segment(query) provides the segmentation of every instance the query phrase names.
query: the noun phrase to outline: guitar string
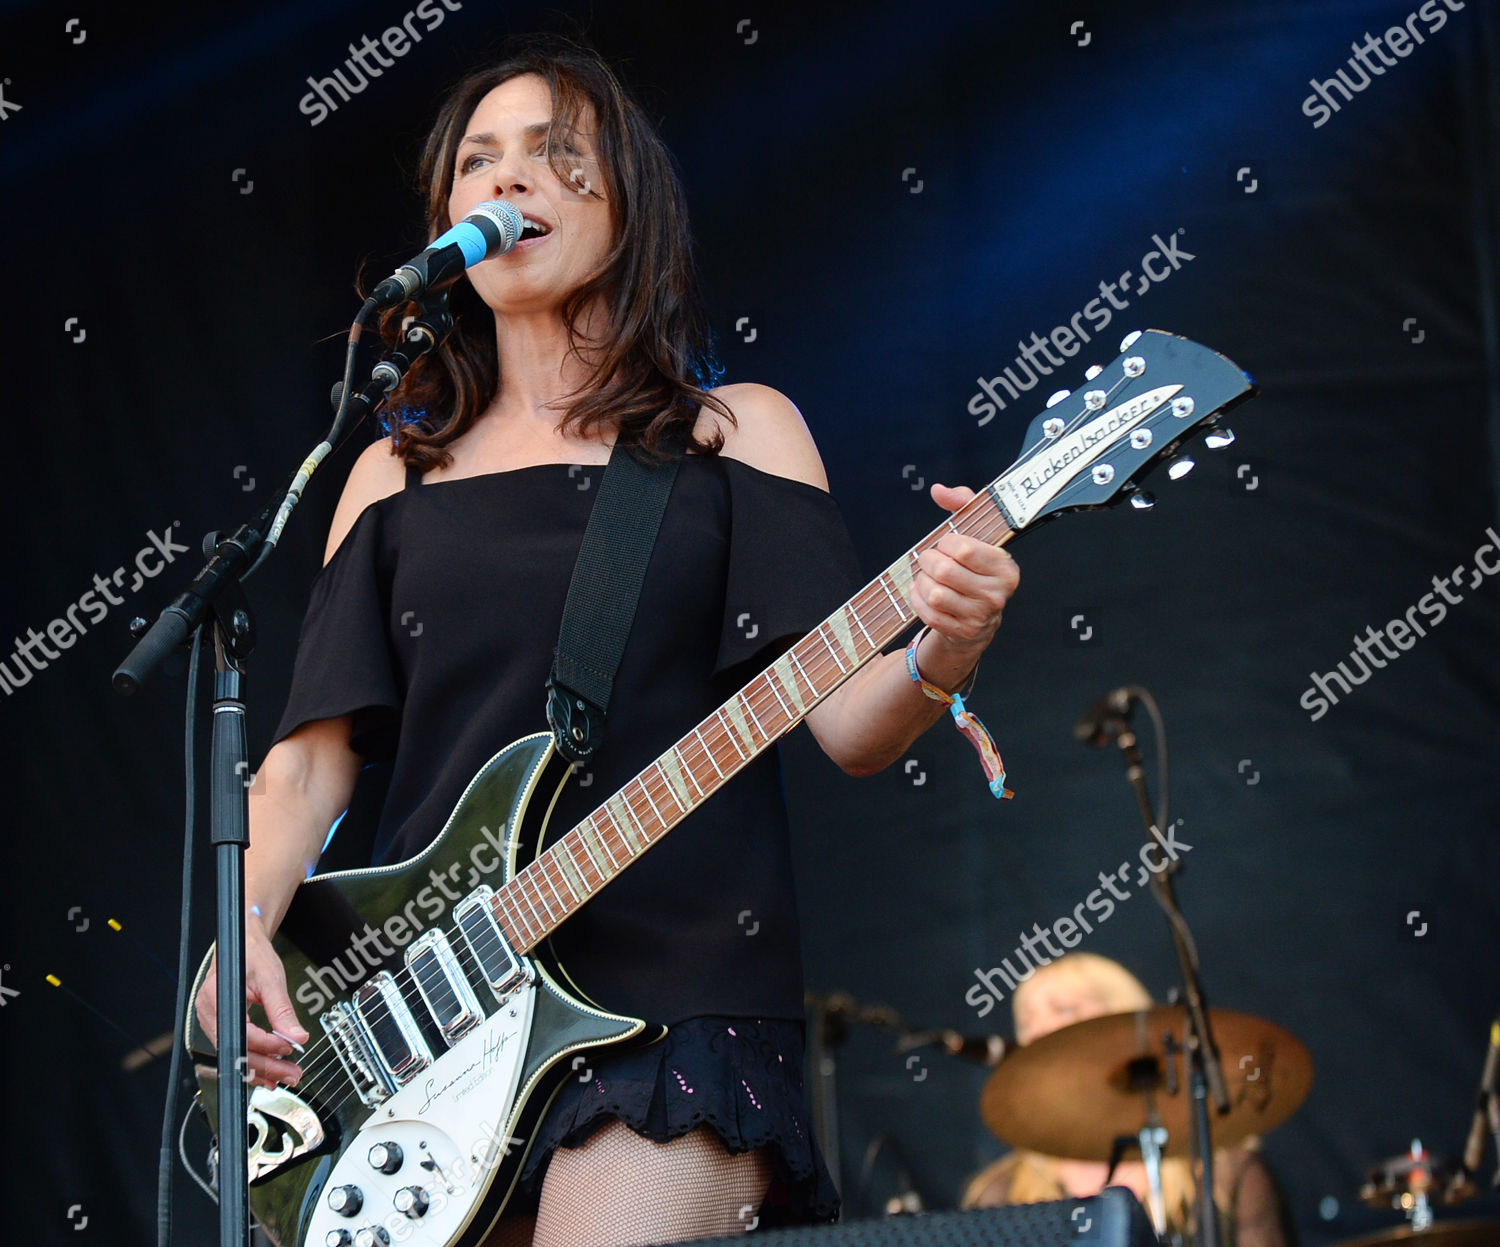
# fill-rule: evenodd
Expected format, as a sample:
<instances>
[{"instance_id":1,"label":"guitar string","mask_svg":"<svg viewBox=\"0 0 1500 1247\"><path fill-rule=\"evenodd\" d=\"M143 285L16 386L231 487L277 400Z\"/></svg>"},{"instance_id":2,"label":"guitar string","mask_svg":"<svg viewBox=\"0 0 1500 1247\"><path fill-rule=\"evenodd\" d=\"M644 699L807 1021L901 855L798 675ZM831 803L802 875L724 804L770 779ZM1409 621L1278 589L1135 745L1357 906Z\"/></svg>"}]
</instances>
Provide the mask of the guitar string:
<instances>
[{"instance_id":1,"label":"guitar string","mask_svg":"<svg viewBox=\"0 0 1500 1247\"><path fill-rule=\"evenodd\" d=\"M727 728L713 714L685 737L678 751L693 773L699 773L701 762L709 761L713 763L717 775L722 769L717 766L716 756L727 756L730 751ZM319 1084L330 1070L343 1073L343 1065L336 1042L324 1032L324 1037L309 1043L306 1050L313 1055L310 1061L305 1055L302 1060L303 1076L299 1085L305 1088ZM505 886L509 891L519 878L523 885L530 883L540 905L539 910L544 910L555 926L559 920L546 900L539 881L543 878L561 900L553 874L531 863ZM524 910L517 903L505 904L511 899L502 892L495 894L500 903L502 925L513 928L512 940L519 952L525 937L530 937L532 924L525 916ZM768 689L755 687L755 681L740 694L749 693L751 698L747 703L751 719L769 741L770 737L764 724L772 708ZM480 982L488 982L475 952L470 952L456 925L452 928L440 928L445 937L450 937L450 945L461 963L467 959L478 972L477 976ZM599 870L592 856L588 857L590 864L595 864L594 877L574 856L574 865L582 882L588 890L584 898L575 898L575 908L612 877ZM608 816L608 811L601 807L591 817L596 823L596 833L602 841L608 840L610 848L626 849L627 864L631 856L617 828L611 830L612 816L607 824L596 816L602 813ZM376 997L358 1010L360 1017L367 1025L373 1025L389 1019L390 1009L383 997ZM654 762L621 791L628 808L635 812L629 798L629 790L638 785L652 796L661 795L665 801L667 786L661 778L657 780L658 793L651 793L649 772ZM394 985L398 991L409 983L414 984L415 976L409 965L391 973ZM500 940L487 926L482 933L483 944L476 952L493 953L500 948ZM810 657L809 672L817 683L826 672L822 669L831 664L829 659ZM700 801L705 799L728 779L710 780L699 790L706 794ZM706 723L708 736L718 735L713 748L700 738L705 735L704 728ZM565 837L561 837L548 848L548 853L563 850L561 842ZM566 872L562 872L562 881L570 893L574 890L567 882ZM650 844L662 833L662 828L653 832ZM410 1003L403 994L403 1001L410 1009ZM329 1050L325 1053L317 1051L325 1046ZM692 757L695 748L700 757ZM889 610L888 605L882 603L883 610ZM729 765L733 768L735 764L731 758ZM686 817L686 812L681 812L679 817ZM341 988L343 975L339 974ZM546 854L539 860L546 861ZM531 878L532 873L540 878Z\"/></svg>"},{"instance_id":2,"label":"guitar string","mask_svg":"<svg viewBox=\"0 0 1500 1247\"><path fill-rule=\"evenodd\" d=\"M698 784L701 796L685 811L679 805L674 819L658 819L659 826L643 837L647 843L633 851L617 826L604 825L603 815L610 825L616 823L613 816L603 805L557 841L495 893L494 898L502 912L496 919L504 929L504 919L509 917L511 928L525 937L531 937L532 924L519 904L505 902L524 901L534 914L547 913L542 929L528 944L512 935L516 955L524 955L523 948L532 948L624 867L614 862L614 871L607 874L596 866L597 882L593 882L572 852L575 869L589 892L582 898L575 897L571 908L563 901L565 912L561 920L554 914L541 886L543 879L559 901L563 899L555 881L547 872L544 864L554 851L564 851L563 842L590 823L594 824L595 835L606 849L606 856L614 857L607 849L617 847L625 852L625 866L663 835L733 776L737 771L792 727L805 713L792 717L792 722L771 733L763 724L779 710L784 718L788 714L767 673L763 672L748 684L736 697L744 699L750 722L760 728L764 741L755 746L753 734L749 739L754 748L750 757L728 758L731 773L724 775L717 764L717 756L729 754L724 745L734 745L728 729L719 719L719 710L709 716L667 753L678 753L690 768L689 773L696 775L697 764L689 760L689 752L695 744L705 759L714 766L716 777L706 788ZM303 1050L306 1054L298 1063L304 1072L297 1086L304 1090L312 1090L322 1086L330 1072L348 1077L338 1046L325 1029L323 1038L310 1040ZM821 637L828 652L826 656L809 653L802 669L813 687L809 691L814 692L831 668L842 677L865 665L879 650L880 644L856 643L854 667L845 668L838 662L830 638ZM1004 534L1007 526L987 495L980 493L950 518L980 521L969 533L992 544L995 536ZM910 615L898 613L893 625L886 618L893 606L874 592L881 578L888 574L888 569L857 594L841 611L868 594L873 600L873 609L869 610L869 625L864 624L862 611L857 615L867 636L872 625L876 634L885 635L888 626L892 637L910 622ZM647 821L629 804L630 790L638 787L656 813L653 797L660 796L664 802L675 799L657 761L653 761L618 793L625 801L627 809L643 824ZM466 955L480 982L489 983L479 956L480 948L470 949L461 934L457 923L451 928L439 928L461 969ZM408 963L394 971L387 971L407 1013L420 1018L420 1010L413 1007L402 988L406 986L416 987L416 975ZM381 1022L390 1020L391 1010L383 995L357 1008L357 1016L369 1029ZM902 557L908 560L941 536L946 529L944 524ZM487 926L482 935L493 946L482 949L485 954L496 951L503 943ZM702 738L705 723L709 732L718 734L717 747L711 748ZM359 1093L354 1087L337 1100L336 1108ZM652 793L649 772L654 765L657 770L657 791ZM516 887L518 883L529 886L539 904L533 904L525 894L527 887ZM431 1006L427 1006L427 1013L435 1029L441 1030L432 1014ZM574 890L568 882L565 870L561 872L562 881L571 894ZM824 622L807 635L819 634L828 621ZM505 892L517 892L520 897L506 897ZM386 1064L375 1054L374 1059L384 1068ZM972 507L975 514L964 515ZM859 649L869 649L860 657ZM755 705L754 698L759 698L761 705ZM497 1007L504 1007L504 1002L497 1001ZM324 1047L329 1050L325 1053L318 1051ZM979 530L989 528L988 534Z\"/></svg>"},{"instance_id":3,"label":"guitar string","mask_svg":"<svg viewBox=\"0 0 1500 1247\"><path fill-rule=\"evenodd\" d=\"M737 694L735 699L742 700L749 713L749 722L760 728L764 741L756 746L747 724L746 735L752 748L751 754L745 756L722 721L710 722L720 718L723 706L696 727L664 756L678 754L686 762L694 738L705 758L714 768L718 779L705 788L696 779L696 769L690 761L688 775L693 777L701 795L685 809L670 784L666 780L658 759L649 764L617 794L624 802L628 811L644 827L648 826L644 816L637 813L630 803L633 788L643 795L660 825L654 829L641 831L640 838L645 842L638 848L632 848L621 831L615 815L604 806L599 807L576 827L572 829L520 871L494 895L502 914L495 920L503 926L502 918L509 918L511 927L530 938L532 923L522 908L522 903L537 917L545 913L540 930L530 942L515 950L519 956L538 943L624 868L615 858L610 848L619 847L624 854L624 865L628 865L732 777L745 765L797 723L812 707L796 715L789 715L768 673L764 672ZM811 668L809 693L814 695L830 662L843 678L863 666L879 651L880 644L871 645L869 654L859 657L859 646L855 644L856 659L852 668L845 670L836 657L833 644L827 637L821 637L829 652L826 658L808 653L809 665L801 668L806 676ZM590 862L595 861L580 833L585 826L591 826L600 845L611 860L613 871L607 874L596 864L597 883L589 879L587 870L579 863L575 850L581 843ZM310 1042L308 1050L314 1050L324 1042L330 1050L329 1057L319 1065L316 1057L304 1070L300 1086L320 1081L330 1068L344 1069L336 1043L325 1031L325 1040ZM578 898L565 870L559 866L558 873L564 886L573 897L572 904L564 900L557 886L558 880L548 874L547 865L555 853L567 852L580 879L587 890L585 897ZM864 587L851 603L868 594L876 597L870 620L878 633L884 634L884 617L891 606L873 594L876 583L889 592L881 579L889 575L889 567L869 585ZM392 984L408 1013L420 1017L402 990L404 977L415 988L417 976L408 963L391 973ZM379 1009L390 1015L390 1009L383 996L377 996L368 1008L358 1008L358 1017L369 1028L380 1020ZM774 712L765 696L768 691L782 714L792 720L772 734L765 728L762 715ZM726 776L718 765L718 756L724 743L730 743L741 756L739 766L729 757L730 773ZM1045 437L1023 451L1016 461L995 479L1001 479L1053 438ZM661 796L664 804L669 796L678 807L675 817L663 820L654 801L653 796ZM458 938L460 928L455 924L449 946L461 968L466 942ZM994 536L1004 534L1008 528L996 507L993 515L979 516L981 522L999 520L998 534L993 531L981 538L992 544ZM1067 421L1057 437L1064 436L1092 413L1086 405ZM941 536L944 530L940 527L925 541L912 548L899 561L909 561ZM989 501L987 489L979 494L949 519L956 530L956 521L982 499ZM552 905L546 899L543 883L552 890L554 898L562 903L564 914L560 920L552 911ZM473 949L469 955L481 981L488 982L477 949ZM718 732L718 748L710 748L703 739L703 724L709 724L709 732ZM1122 375L1105 394L1105 404L1130 378ZM910 616L898 611L894 635L910 622ZM649 772L654 765L657 771L657 792L653 794ZM499 947L503 941L486 928L485 935ZM855 617L868 639L869 631L859 612ZM767 704L759 710L752 701L757 697ZM812 631L820 635L828 620ZM527 894L528 888L535 898L535 904ZM449 929L440 928L446 938ZM427 1013L431 1019L431 1006L427 1006ZM513 891L515 896L504 896ZM848 603L839 613L848 609Z\"/></svg>"},{"instance_id":4,"label":"guitar string","mask_svg":"<svg viewBox=\"0 0 1500 1247\"><path fill-rule=\"evenodd\" d=\"M560 850L562 840L574 832L576 828L566 833L535 861L531 863L506 884L501 892L496 893L496 899L504 900L503 892L513 889L518 880L531 886L538 904L528 904L535 914L545 911L550 926L544 925L544 929L526 947L533 947L573 911L613 877L613 873L608 874L596 869L599 878L596 884L574 857L574 865L581 880L590 890L584 898L574 897L572 910L564 900L563 905L566 912L561 920L552 911L552 905L546 899L541 886L542 879L551 888L557 900L561 901L562 897L552 876L547 873L544 864L553 850ZM779 708L785 716L785 708L770 682L767 673L763 673L747 685L737 696L746 698L746 708L750 713L750 721L760 728L765 741L754 748L757 754L794 725L789 724L772 733L764 725L764 721ZM707 788L700 787L701 796L688 810L682 810L680 805L674 822L657 819L661 825L646 837L647 843L637 851L632 850L616 826L612 833L608 827L595 826L595 833L603 845L606 837L613 836L614 844L624 851L627 866L639 852L643 852L679 820L686 817L696 805L711 795L732 775L719 778ZM320 1059L320 1054L315 1056L303 1066L303 1077L298 1085L304 1088L321 1083L328 1071L343 1072L343 1064L336 1043L325 1031L324 1039L311 1041L306 1050L316 1053L316 1049L324 1045L330 1049L325 1059ZM827 669L831 667L842 675L848 674L862 666L878 651L879 646L866 643L870 651L862 657L857 656L854 667L846 669L837 661L832 644L827 637L822 637L823 642L828 651L826 658L809 652L808 663L802 668L809 676L814 689L822 684L822 677L829 674ZM625 800L628 808L635 812L629 803L629 790L638 786L655 812L653 797L660 796L665 804L670 793L670 786L666 781L657 762L653 761L633 780L622 789L620 794ZM706 760L714 763L716 753L728 753L723 747L728 741L728 729L720 722L710 726L710 731L717 730L719 736L718 749L711 749L702 739L702 724L683 738L682 746L671 751L680 753L684 761L688 762L690 773L696 772L698 765L689 758L689 751L695 742ZM857 602L861 596L873 596L877 607L870 612L872 624L878 634L884 635L889 627L892 635L897 635L906 622L898 615L893 627L890 622L882 618L889 613L891 606L874 594L875 583L864 587L850 602ZM470 951L466 941L461 938L459 927L455 924L453 928L438 928L446 938L451 935L449 946L461 968L466 955L481 982L488 982L479 958L479 949ZM416 986L416 974L408 963L395 972L387 971L391 976L392 984L398 992L407 1011L417 1017L421 1017L420 1008L413 1008L412 1003L401 990L404 985ZM388 1020L391 1011L383 996L378 996L358 1010L360 1019L369 1027L384 1020ZM1002 534L1007 527L996 510L978 517L981 524L971 534L992 542L997 528ZM501 908L503 916L511 919L510 925L530 938L532 925L519 905L512 904ZM494 947L485 947L482 951L487 954L499 948L501 942L487 926L482 934ZM658 772L655 782L658 791L653 793L651 789L652 780L648 773L654 765ZM914 553L926 548L928 542L923 542L907 553L906 558L910 559ZM592 822L599 813L610 814L604 807L599 807L584 823ZM435 1029L440 1029L429 1005L427 1013ZM570 893L574 892L566 877L566 872L562 872L562 881ZM929 539L940 537L943 532L941 528L929 535ZM971 504L967 504L953 518L958 519ZM534 879L521 877L535 871L538 877ZM717 717L717 712L703 722L707 723ZM358 1091L354 1091L343 1096L344 1101ZM615 862L615 873L624 867ZM824 625L820 624L813 632L818 634ZM974 501L980 503L984 495L978 495ZM761 704L757 706L752 699L758 697ZM990 528L990 533L983 533L980 528ZM974 510L984 511L983 503ZM964 518L971 520L977 517L971 515ZM774 707L770 704L773 699L778 704ZM516 944L521 944L522 940L516 940ZM742 759L747 765L749 759ZM750 736L752 745L755 739ZM611 824L615 820L610 816Z\"/></svg>"}]
</instances>

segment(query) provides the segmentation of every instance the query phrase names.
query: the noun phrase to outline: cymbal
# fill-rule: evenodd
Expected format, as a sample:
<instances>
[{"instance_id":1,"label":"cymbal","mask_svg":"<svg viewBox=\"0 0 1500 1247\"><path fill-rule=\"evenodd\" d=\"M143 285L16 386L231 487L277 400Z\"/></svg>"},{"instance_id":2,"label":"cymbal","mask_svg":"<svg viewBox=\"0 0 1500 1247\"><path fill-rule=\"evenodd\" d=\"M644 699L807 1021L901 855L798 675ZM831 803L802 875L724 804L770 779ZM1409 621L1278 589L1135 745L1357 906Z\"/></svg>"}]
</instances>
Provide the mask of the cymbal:
<instances>
[{"instance_id":1,"label":"cymbal","mask_svg":"<svg viewBox=\"0 0 1500 1247\"><path fill-rule=\"evenodd\" d=\"M1404 1243L1412 1247L1493 1247L1500 1239L1500 1221L1449 1221L1435 1223L1425 1230L1417 1231L1406 1225L1374 1235L1341 1243L1336 1247L1389 1247Z\"/></svg>"},{"instance_id":2,"label":"cymbal","mask_svg":"<svg viewBox=\"0 0 1500 1247\"><path fill-rule=\"evenodd\" d=\"M1382 1209L1409 1206L1416 1193L1423 1192L1434 1204L1453 1205L1478 1195L1478 1188L1460 1162L1425 1152L1415 1156L1407 1153L1382 1161L1372 1168L1359 1193L1360 1201L1369 1206Z\"/></svg>"},{"instance_id":3,"label":"cymbal","mask_svg":"<svg viewBox=\"0 0 1500 1247\"><path fill-rule=\"evenodd\" d=\"M1137 1134L1147 1122L1147 1099L1142 1083L1158 1083L1152 1095L1160 1122L1168 1130L1167 1156L1189 1155L1192 1100L1181 1047L1187 1025L1183 1006L1160 1006L1153 1009L1107 1015L1076 1023L1012 1051L988 1078L980 1099L984 1122L1002 1141L1053 1156L1106 1161L1116 1136ZM1229 1112L1219 1117L1209 1105L1214 1146L1224 1147L1269 1130L1286 1120L1306 1098L1312 1081L1312 1060L1305 1046L1287 1030L1252 1015L1212 1009L1209 1022L1219 1050L1229 1099ZM1175 1094L1167 1094L1164 1037L1170 1035L1174 1044Z\"/></svg>"}]
</instances>

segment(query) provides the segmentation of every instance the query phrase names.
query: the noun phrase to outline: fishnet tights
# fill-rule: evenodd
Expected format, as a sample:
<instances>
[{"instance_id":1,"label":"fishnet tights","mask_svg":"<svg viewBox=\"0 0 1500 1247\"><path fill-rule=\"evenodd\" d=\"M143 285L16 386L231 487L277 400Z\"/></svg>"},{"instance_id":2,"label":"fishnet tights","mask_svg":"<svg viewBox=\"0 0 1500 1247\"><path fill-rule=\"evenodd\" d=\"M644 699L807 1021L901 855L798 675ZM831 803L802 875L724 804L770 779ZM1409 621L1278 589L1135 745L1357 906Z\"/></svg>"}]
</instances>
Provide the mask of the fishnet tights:
<instances>
[{"instance_id":1,"label":"fishnet tights","mask_svg":"<svg viewBox=\"0 0 1500 1247\"><path fill-rule=\"evenodd\" d=\"M618 1119L595 1131L579 1149L560 1147L553 1154L544 1178L536 1217L504 1217L482 1247L636 1247L733 1234L747 1230L755 1220L771 1179L771 1163L765 1148L732 1155L710 1127L704 1126L662 1145L640 1136Z\"/></svg>"}]
</instances>

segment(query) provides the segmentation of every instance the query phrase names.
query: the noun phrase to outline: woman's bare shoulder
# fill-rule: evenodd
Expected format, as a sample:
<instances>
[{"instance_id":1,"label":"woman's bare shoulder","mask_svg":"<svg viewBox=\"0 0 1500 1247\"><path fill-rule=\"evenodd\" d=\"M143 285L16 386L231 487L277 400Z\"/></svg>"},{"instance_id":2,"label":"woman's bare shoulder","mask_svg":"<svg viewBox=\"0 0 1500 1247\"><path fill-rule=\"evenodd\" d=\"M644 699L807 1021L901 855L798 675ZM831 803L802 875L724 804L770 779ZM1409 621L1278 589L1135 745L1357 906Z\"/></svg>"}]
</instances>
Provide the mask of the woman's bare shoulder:
<instances>
[{"instance_id":1,"label":"woman's bare shoulder","mask_svg":"<svg viewBox=\"0 0 1500 1247\"><path fill-rule=\"evenodd\" d=\"M724 436L723 454L765 472L796 480L827 490L828 482L818 449L800 411L790 399L770 386L747 382L722 386L709 392L730 410L735 418L733 424L709 407L700 407L696 429L699 436L710 436L716 431Z\"/></svg>"},{"instance_id":2,"label":"woman's bare shoulder","mask_svg":"<svg viewBox=\"0 0 1500 1247\"><path fill-rule=\"evenodd\" d=\"M364 449L353 465L333 517L324 556L325 565L331 559L359 516L370 504L400 491L405 485L405 464L393 451L391 438L383 438Z\"/></svg>"}]
</instances>

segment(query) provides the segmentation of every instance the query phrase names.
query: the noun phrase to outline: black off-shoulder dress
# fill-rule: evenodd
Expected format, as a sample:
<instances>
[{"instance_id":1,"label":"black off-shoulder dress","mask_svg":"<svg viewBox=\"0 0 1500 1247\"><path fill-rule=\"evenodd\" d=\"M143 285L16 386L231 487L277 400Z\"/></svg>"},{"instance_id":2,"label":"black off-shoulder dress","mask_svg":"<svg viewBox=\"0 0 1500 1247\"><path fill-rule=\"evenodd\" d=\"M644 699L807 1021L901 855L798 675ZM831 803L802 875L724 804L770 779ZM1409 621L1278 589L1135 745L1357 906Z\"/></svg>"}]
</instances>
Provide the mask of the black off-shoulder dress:
<instances>
[{"instance_id":1,"label":"black off-shoulder dress","mask_svg":"<svg viewBox=\"0 0 1500 1247\"><path fill-rule=\"evenodd\" d=\"M537 1133L513 1208L533 1206L553 1148L578 1144L611 1117L660 1142L708 1123L732 1152L769 1145L776 1173L761 1224L833 1220L839 1199L812 1133L803 1089L804 1021L800 943L779 757L770 749L556 931L553 946L577 986L602 1007L669 1028L664 1041L598 1059L589 1078L568 1078ZM373 865L406 860L432 842L475 771L511 740L546 729L544 691L567 588L603 467L547 464L426 484L409 472L407 489L367 506L313 585L278 741L308 721L351 713L353 747L369 761L388 761L391 780L374 835ZM858 589L861 579L845 523L828 493L721 456L687 455L674 482L615 687L604 743L588 787L567 786L551 826L569 828L746 682L788 642L816 625Z\"/></svg>"}]
</instances>

